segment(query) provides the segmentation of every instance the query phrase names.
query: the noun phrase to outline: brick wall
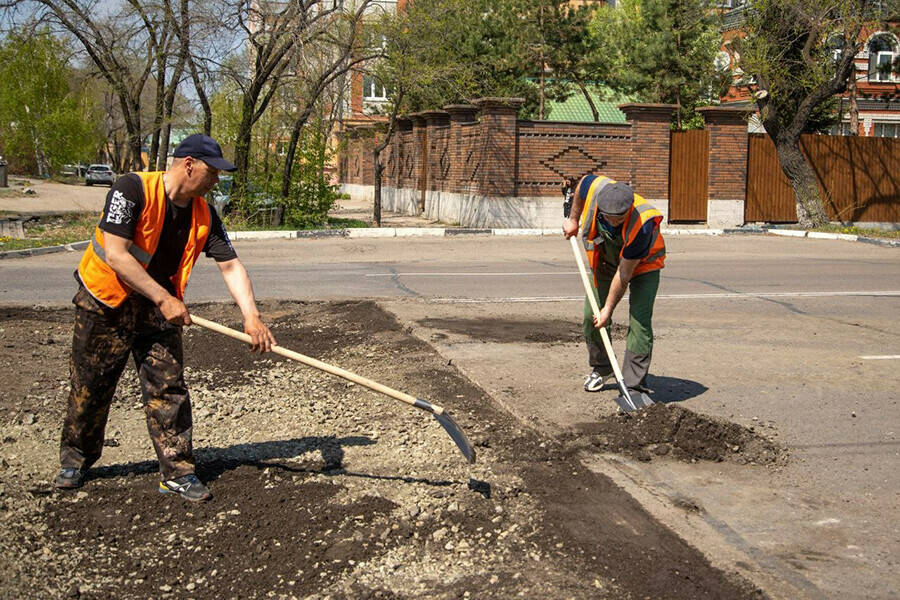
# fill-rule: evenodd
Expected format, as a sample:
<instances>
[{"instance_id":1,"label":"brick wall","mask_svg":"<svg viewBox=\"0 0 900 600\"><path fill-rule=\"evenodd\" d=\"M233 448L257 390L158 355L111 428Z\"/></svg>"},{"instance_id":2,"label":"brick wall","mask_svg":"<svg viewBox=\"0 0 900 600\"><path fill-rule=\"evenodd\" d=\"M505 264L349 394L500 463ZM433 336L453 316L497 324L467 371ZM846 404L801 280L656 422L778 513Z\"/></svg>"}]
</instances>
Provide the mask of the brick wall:
<instances>
[{"instance_id":1,"label":"brick wall","mask_svg":"<svg viewBox=\"0 0 900 600\"><path fill-rule=\"evenodd\" d=\"M579 177L589 173L601 174L632 183L638 192L649 198L666 198L668 186L669 121L674 107L667 105L622 105L629 120L628 124L518 121L514 115L521 99L483 98L470 105L449 105L442 111L427 111L400 119L390 145L383 154L386 168L384 183L395 188L422 189L423 153L425 162L425 190L502 197L554 197L559 195L562 181L567 176ZM341 160L342 183L371 185L371 130L347 135L348 144Z\"/></svg>"},{"instance_id":2,"label":"brick wall","mask_svg":"<svg viewBox=\"0 0 900 600\"><path fill-rule=\"evenodd\" d=\"M745 116L746 112L742 109L723 107L705 107L697 110L703 117L710 136L710 140L708 197L713 200L727 199L744 201L746 197L748 138Z\"/></svg>"}]
</instances>

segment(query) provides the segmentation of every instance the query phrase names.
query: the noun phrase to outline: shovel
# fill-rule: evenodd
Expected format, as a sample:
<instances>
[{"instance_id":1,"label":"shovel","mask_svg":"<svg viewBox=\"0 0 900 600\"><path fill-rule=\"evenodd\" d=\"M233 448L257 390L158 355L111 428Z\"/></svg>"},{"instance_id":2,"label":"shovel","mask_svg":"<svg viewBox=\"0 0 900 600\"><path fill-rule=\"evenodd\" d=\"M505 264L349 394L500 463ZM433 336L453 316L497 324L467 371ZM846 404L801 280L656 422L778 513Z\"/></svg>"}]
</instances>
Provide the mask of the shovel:
<instances>
[{"instance_id":1,"label":"shovel","mask_svg":"<svg viewBox=\"0 0 900 600\"><path fill-rule=\"evenodd\" d=\"M615 399L618 406L625 412L632 412L640 408L653 405L654 403L647 394L639 392L629 392L625 384L605 326L599 329L605 350L611 363L621 395ZM600 310L597 303L587 271L585 267L577 241L577 236L573 235L570 240L575 257L593 314L599 320Z\"/></svg>"},{"instance_id":2,"label":"shovel","mask_svg":"<svg viewBox=\"0 0 900 600\"><path fill-rule=\"evenodd\" d=\"M466 460L470 463L474 463L476 459L476 452L464 433L444 408L393 389L340 368L276 345L271 348L272 352L358 384L401 401L414 407L431 413L450 436L459 448ZM192 322L205 328L247 343L252 343L251 337L246 334L191 314Z\"/></svg>"}]
</instances>

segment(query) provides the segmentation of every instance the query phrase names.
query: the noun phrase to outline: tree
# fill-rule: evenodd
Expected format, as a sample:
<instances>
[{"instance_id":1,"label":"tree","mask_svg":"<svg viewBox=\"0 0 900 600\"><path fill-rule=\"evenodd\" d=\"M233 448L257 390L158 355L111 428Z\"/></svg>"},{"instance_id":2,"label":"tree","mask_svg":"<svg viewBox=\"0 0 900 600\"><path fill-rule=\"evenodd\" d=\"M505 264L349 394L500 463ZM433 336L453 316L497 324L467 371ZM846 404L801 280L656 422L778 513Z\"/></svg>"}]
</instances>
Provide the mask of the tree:
<instances>
[{"instance_id":1,"label":"tree","mask_svg":"<svg viewBox=\"0 0 900 600\"><path fill-rule=\"evenodd\" d=\"M581 93L590 107L595 122L599 121L599 113L589 89L603 89L599 87L609 80L613 64L609 54L604 51L605 44L601 37L592 33L590 26L596 12L595 8L588 4L575 6L563 1L551 2L549 19L545 19L545 29L544 38L547 48L544 55L547 64L560 86L556 93L557 99L563 100L570 95L569 87L573 87ZM540 118L544 119L543 110Z\"/></svg>"},{"instance_id":2,"label":"tree","mask_svg":"<svg viewBox=\"0 0 900 600\"><path fill-rule=\"evenodd\" d=\"M861 34L864 28L878 27L888 15L885 3L874 3L864 0L754 0L749 7L745 30L747 35L738 46L740 68L756 82L754 95L763 125L775 145L780 166L791 184L796 197L798 222L805 227L824 226L828 221L814 171L800 150L800 138L803 133L820 129L835 118L836 95L844 92L855 69L854 60L863 42Z\"/></svg>"},{"instance_id":3,"label":"tree","mask_svg":"<svg viewBox=\"0 0 900 600\"><path fill-rule=\"evenodd\" d=\"M714 61L721 44L717 16L707 0L624 0L614 8L607 7L598 11L593 27L594 34L607 46L611 47L614 58L614 66L610 71L609 83L619 91L637 95L642 101L677 104L682 107L676 114L676 128L681 129L684 122L692 116L696 107L709 100L717 88Z\"/></svg>"},{"instance_id":4,"label":"tree","mask_svg":"<svg viewBox=\"0 0 900 600\"><path fill-rule=\"evenodd\" d=\"M142 169L141 152L143 137L141 113L141 95L153 66L154 54L148 51L149 41L145 24L136 8L142 6L138 0L129 0L124 4L109 6L98 12L95 0L35 0L36 4L46 9L38 18L55 26L78 41L102 77L115 92L121 110L128 136L129 166L136 170Z\"/></svg>"},{"instance_id":5,"label":"tree","mask_svg":"<svg viewBox=\"0 0 900 600\"><path fill-rule=\"evenodd\" d=\"M449 103L469 100L491 79L479 76L484 63L498 65L494 60L477 60L478 48L484 44L484 6L475 1L461 4L451 0L417 0L403 11L393 15L385 15L381 21L376 39L383 39L383 57L372 69L373 74L385 84L388 96L388 119L373 141L374 177L374 202L373 221L375 226L381 226L381 195L384 166L380 155L388 146L396 129L396 119L401 110L411 112L427 108L439 108Z\"/></svg>"},{"instance_id":6,"label":"tree","mask_svg":"<svg viewBox=\"0 0 900 600\"><path fill-rule=\"evenodd\" d=\"M91 155L97 143L98 134L91 122L91 112L88 98L79 87L73 86L70 77L72 69L68 61L71 51L62 40L52 37L47 30L41 30L32 35L10 33L0 47L0 138L4 155L16 163L33 165L40 176L49 176L65 163L81 161Z\"/></svg>"}]
</instances>

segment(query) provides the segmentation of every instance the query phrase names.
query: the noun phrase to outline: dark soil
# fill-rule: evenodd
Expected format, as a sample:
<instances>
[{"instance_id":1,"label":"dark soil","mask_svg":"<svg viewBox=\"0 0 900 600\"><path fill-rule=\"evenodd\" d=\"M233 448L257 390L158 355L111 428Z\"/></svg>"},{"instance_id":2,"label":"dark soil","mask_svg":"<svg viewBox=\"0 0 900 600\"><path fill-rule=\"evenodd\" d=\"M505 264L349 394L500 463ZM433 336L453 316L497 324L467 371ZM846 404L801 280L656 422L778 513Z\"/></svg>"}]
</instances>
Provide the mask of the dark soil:
<instances>
[{"instance_id":1,"label":"dark soil","mask_svg":"<svg viewBox=\"0 0 900 600\"><path fill-rule=\"evenodd\" d=\"M677 459L691 461L702 460L719 462L725 460L745 464L770 464L786 461L786 450L753 429L701 415L676 405L660 403L634 413L618 413L581 426L574 445L584 447L593 447L602 451L625 453L643 461L649 461L652 457L670 456Z\"/></svg>"},{"instance_id":2,"label":"dark soil","mask_svg":"<svg viewBox=\"0 0 900 600\"><path fill-rule=\"evenodd\" d=\"M195 429L209 437L195 439L198 474L216 494L212 502L196 505L156 492L158 475L147 443L133 378L122 382L112 411L121 420L107 428L111 454L91 470L83 492L56 493L45 482L55 473L59 426L64 408L68 341L72 311L1 310L0 389L13 391L4 395L0 423L8 431L1 447L11 466L0 474L0 525L4 529L5 558L0 558L1 597L142 598L416 598L757 598L763 595L745 581L712 568L707 560L647 513L609 479L583 468L574 449L597 448L631 453L670 443L673 455L726 458L735 434L679 407L654 407L638 418L611 417L566 443L540 436L505 413L482 391L373 302L291 303L266 303L260 307L280 344L446 406L479 450L479 463L467 466L443 431L426 415L290 361L249 354L239 343L195 326L186 330L185 343L195 408ZM234 306L192 306L195 313L239 329ZM240 402L245 411L231 414L225 409ZM752 440L738 436L742 448L750 448ZM40 411L36 423L23 416Z\"/></svg>"}]
</instances>

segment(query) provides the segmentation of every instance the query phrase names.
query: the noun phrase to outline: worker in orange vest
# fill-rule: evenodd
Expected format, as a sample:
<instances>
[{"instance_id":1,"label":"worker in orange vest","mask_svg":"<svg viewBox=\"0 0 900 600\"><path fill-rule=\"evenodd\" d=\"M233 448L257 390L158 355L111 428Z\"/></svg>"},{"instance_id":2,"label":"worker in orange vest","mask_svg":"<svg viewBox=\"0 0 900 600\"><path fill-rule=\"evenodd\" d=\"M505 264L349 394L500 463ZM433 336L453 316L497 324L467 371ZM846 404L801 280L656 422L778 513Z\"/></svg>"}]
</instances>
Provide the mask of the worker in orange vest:
<instances>
[{"instance_id":1,"label":"worker in orange vest","mask_svg":"<svg viewBox=\"0 0 900 600\"><path fill-rule=\"evenodd\" d=\"M647 393L646 380L651 361L653 342L652 315L666 252L660 227L664 216L626 184L601 176L588 175L579 180L569 214L563 223L564 236L568 239L577 234L580 228L593 274L593 292L601 309L599 321L593 316L589 301L585 301L583 327L591 369L584 385L585 392L597 392L614 372L603 347L599 332L600 327L610 328L613 311L629 288L629 326L622 375L626 386L631 390Z\"/></svg>"},{"instance_id":2,"label":"worker in orange vest","mask_svg":"<svg viewBox=\"0 0 900 600\"><path fill-rule=\"evenodd\" d=\"M76 307L67 416L62 429L60 454L61 470L54 484L63 490L82 487L87 469L101 457L105 427L116 386L130 354L134 357L142 389L147 425L161 467L160 493L175 493L193 502L212 498L208 488L196 477L192 443L192 419L190 397L184 378L182 328L192 320L183 299L192 269L201 251L215 260L229 290L242 312L245 332L252 337L251 351L269 351L276 340L259 316L250 278L234 250L217 212L203 198L219 180L219 171L236 171L236 167L224 158L219 144L207 135L193 134L176 147L171 168L164 172L142 172L123 175L111 186L100 221L74 275L80 287L73 300Z\"/></svg>"}]
</instances>

